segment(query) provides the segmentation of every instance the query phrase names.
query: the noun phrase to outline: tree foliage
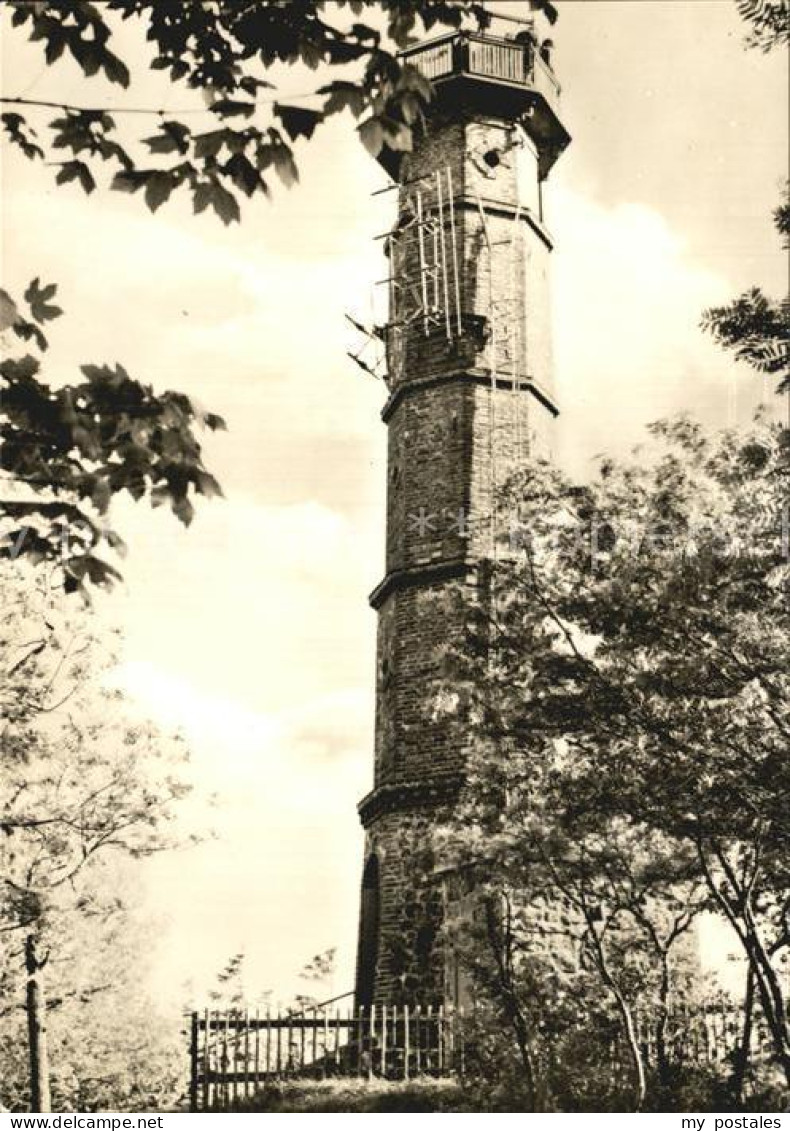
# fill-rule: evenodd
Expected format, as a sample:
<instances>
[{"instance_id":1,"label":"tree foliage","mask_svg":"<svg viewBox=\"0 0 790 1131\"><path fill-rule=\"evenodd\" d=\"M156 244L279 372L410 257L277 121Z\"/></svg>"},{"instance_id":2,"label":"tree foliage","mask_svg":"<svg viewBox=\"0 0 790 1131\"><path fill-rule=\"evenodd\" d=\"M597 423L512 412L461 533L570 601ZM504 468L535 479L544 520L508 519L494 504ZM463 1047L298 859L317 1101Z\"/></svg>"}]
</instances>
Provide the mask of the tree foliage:
<instances>
[{"instance_id":1,"label":"tree foliage","mask_svg":"<svg viewBox=\"0 0 790 1131\"><path fill-rule=\"evenodd\" d=\"M3 389L0 435L2 447L4 542L10 556L62 565L67 590L86 591L90 583L107 586L120 577L117 567L103 555L108 549L122 555L126 545L109 520L112 499L122 493L155 506L167 504L185 526L192 521L194 496L210 497L222 494L217 480L206 470L195 430L225 428L222 418L201 408L181 392L160 392L130 376L122 365L83 364L80 377L70 383L49 383L42 371L49 345L44 327L63 313L53 302L57 286L34 279L25 292L23 307L2 291L3 327L9 348L18 339L33 346L35 352L8 352L0 365Z\"/></svg>"},{"instance_id":2,"label":"tree foliage","mask_svg":"<svg viewBox=\"0 0 790 1131\"><path fill-rule=\"evenodd\" d=\"M45 922L50 903L63 890L72 891L79 875L96 855L111 851L138 858L169 845L168 827L176 803L184 795L183 766L187 751L177 737L166 737L136 715L105 678L113 659L112 643L84 609L72 609L63 595L49 584L46 572L21 563L4 566L2 637L3 670L0 674L0 697L4 716L0 786L0 926L7 930L40 929Z\"/></svg>"},{"instance_id":3,"label":"tree foliage","mask_svg":"<svg viewBox=\"0 0 790 1131\"><path fill-rule=\"evenodd\" d=\"M44 982L34 1019L40 1024L45 1011L55 1011L50 1037L52 1096L68 1111L83 1103L113 1106L122 1093L131 1107L143 1108L140 1049L149 1044L153 1063L162 1051L166 1084L151 1070L148 1087L173 1092L172 1061L163 1041L140 1039L139 987L112 975L118 965L132 966L127 947L132 945L124 897L107 877L120 860L132 861L184 841L171 825L187 788L184 778L185 747L177 736L166 736L132 709L108 678L114 658L114 639L95 614L67 597L56 583L60 571L22 560L3 564L0 695L4 718L0 751L0 948L10 964L0 986L0 1013L12 1019L24 1014L24 968ZM27 1102L22 1067L11 1055L13 1045L0 1044L5 1085L15 1090L11 1105ZM118 994L111 1023L99 1025L96 1000ZM91 1035L75 1040L75 1026L88 1025ZM50 1093L48 1074L43 1070L42 1092ZM130 1001L122 1004L122 985ZM34 1018L27 1000L28 1024Z\"/></svg>"},{"instance_id":4,"label":"tree foliage","mask_svg":"<svg viewBox=\"0 0 790 1131\"><path fill-rule=\"evenodd\" d=\"M135 866L111 855L97 856L81 876L77 893L64 890L56 905L51 905L40 942L41 953L48 956L44 976L53 1111L172 1111L182 1105L186 1087L184 1052L188 1038L178 1004L159 1000L148 988L156 949L158 924L146 918ZM19 932L0 933L0 1104L13 1111L27 1111L29 1094L23 950L24 940Z\"/></svg>"},{"instance_id":5,"label":"tree foliage","mask_svg":"<svg viewBox=\"0 0 790 1131\"><path fill-rule=\"evenodd\" d=\"M749 26L746 45L767 51L790 44L790 3L786 0L736 0L740 16Z\"/></svg>"},{"instance_id":6,"label":"tree foliage","mask_svg":"<svg viewBox=\"0 0 790 1131\"><path fill-rule=\"evenodd\" d=\"M298 180L297 145L311 138L321 123L348 110L358 121L359 137L371 152L408 149L432 93L429 81L396 54L419 30L487 24L489 16L475 0L293 0L289 2L183 3L179 0L110 0L100 5L84 0L8 0L3 13L13 30L40 46L46 66L69 58L88 80L98 77L124 90L133 86L137 66L122 58L123 23L139 24L150 49L148 67L167 74L175 90L203 94L205 109L183 120L152 107L49 104L4 91L6 139L29 159L53 167L57 185L77 184L89 195L103 180L114 190L138 195L154 212L176 192L189 193L194 212L212 211L226 224L240 220L243 199L269 193L273 173L288 187ZM107 520L110 501L119 492L170 505L182 523L191 521L194 495L217 495L220 487L202 463L195 427L222 428L222 421L181 393L159 392L131 377L121 365L85 365L80 379L57 389L42 370L41 358L28 352L4 362L4 467L14 488L3 501L11 553L66 561L69 586L86 590L90 583L111 584L119 570L100 550L123 550L123 541ZM33 282L25 295L28 311L1 293L0 312L10 334L44 351L48 345L44 325L62 313L52 302L56 286ZM335 77L318 85L307 106L277 95L272 76L284 68L314 72L320 67ZM137 140L127 141L127 123L145 122ZM532 6L554 14L549 0L536 0Z\"/></svg>"},{"instance_id":7,"label":"tree foliage","mask_svg":"<svg viewBox=\"0 0 790 1131\"><path fill-rule=\"evenodd\" d=\"M709 436L685 419L654 427L655 446L628 463L603 462L597 480L580 489L549 465L534 465L518 479L501 507L513 523L509 545L491 568L487 599L468 611L470 630L462 651L451 654L449 672L458 698L458 720L479 751L465 807L451 833L452 856L463 865L491 866L500 886L533 906L523 929L535 931L534 901L572 910L571 923L560 932L577 940L570 949L597 977L626 1029L635 994L661 1002L667 945L674 923L686 923L702 901L729 921L754 977L778 1065L790 1075L786 1000L778 971L790 952L790 827L785 798L789 795L790 639L786 531L789 434L781 428L758 424L749 434Z\"/></svg>"},{"instance_id":8,"label":"tree foliage","mask_svg":"<svg viewBox=\"0 0 790 1131\"><path fill-rule=\"evenodd\" d=\"M761 288L753 287L729 304L707 310L703 316L702 327L713 335L717 342L760 373L776 380L778 393L790 393L790 295L778 300L765 295ZM739 14L749 27L747 45L768 52L777 48L786 48L790 42L790 0L736 0ZM790 182L786 182L783 202L774 210L774 222L785 249L790 248Z\"/></svg>"},{"instance_id":9,"label":"tree foliage","mask_svg":"<svg viewBox=\"0 0 790 1131\"><path fill-rule=\"evenodd\" d=\"M285 3L248 0L232 3L186 4L176 0L109 0L100 6L83 0L49 1L9 0L10 23L42 47L47 64L69 55L88 79L97 75L125 89L133 79L129 65L114 51L119 21L139 21L151 49L150 68L167 73L176 88L206 92L208 129L151 111L157 127L138 140L136 150L121 142L116 112L100 107L67 106L47 121L46 134L27 120L31 100L9 96L3 100L20 108L2 115L7 135L29 159L54 161L57 183L76 182L89 194L108 169L114 190L142 194L148 207L156 211L176 190L189 193L195 213L211 208L225 224L240 220L240 200L269 192L272 173L288 187L299 178L293 145L312 136L319 124L348 109L359 120L359 137L374 156L385 146L398 151L411 148L411 127L419 121L431 96L431 84L411 65L397 57L396 51L411 42L414 31L461 26L465 20L482 27L491 19L481 3L470 0L295 0ZM333 68L339 77L318 87L308 107L277 99L271 73L275 67Z\"/></svg>"}]
</instances>

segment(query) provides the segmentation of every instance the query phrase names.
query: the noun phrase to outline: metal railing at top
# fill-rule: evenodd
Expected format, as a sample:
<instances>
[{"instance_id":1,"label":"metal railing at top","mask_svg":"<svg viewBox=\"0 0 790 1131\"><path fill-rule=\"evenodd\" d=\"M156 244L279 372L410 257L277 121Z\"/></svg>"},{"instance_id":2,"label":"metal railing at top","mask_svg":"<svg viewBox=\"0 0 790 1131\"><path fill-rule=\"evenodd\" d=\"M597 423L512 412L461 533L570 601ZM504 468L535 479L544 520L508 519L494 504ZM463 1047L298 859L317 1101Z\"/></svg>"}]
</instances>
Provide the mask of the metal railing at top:
<instances>
[{"instance_id":1,"label":"metal railing at top","mask_svg":"<svg viewBox=\"0 0 790 1131\"><path fill-rule=\"evenodd\" d=\"M414 66L427 78L432 80L455 74L467 73L536 88L550 102L555 102L560 93L560 86L555 76L533 45L517 43L512 40L469 32L454 32L406 49L401 53L404 61Z\"/></svg>"}]
</instances>

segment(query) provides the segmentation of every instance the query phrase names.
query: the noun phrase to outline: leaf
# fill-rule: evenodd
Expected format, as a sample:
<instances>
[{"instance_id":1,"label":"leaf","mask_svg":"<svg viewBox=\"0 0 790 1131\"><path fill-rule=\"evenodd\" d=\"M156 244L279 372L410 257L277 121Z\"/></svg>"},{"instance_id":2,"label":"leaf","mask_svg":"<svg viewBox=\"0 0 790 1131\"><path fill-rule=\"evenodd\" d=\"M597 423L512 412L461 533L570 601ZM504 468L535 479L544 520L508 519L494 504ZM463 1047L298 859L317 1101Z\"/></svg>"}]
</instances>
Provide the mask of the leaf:
<instances>
[{"instance_id":1,"label":"leaf","mask_svg":"<svg viewBox=\"0 0 790 1131\"><path fill-rule=\"evenodd\" d=\"M67 36L63 29L58 28L57 30L53 29L47 41L45 48L45 58L48 65L54 63L62 54L66 44Z\"/></svg>"},{"instance_id":2,"label":"leaf","mask_svg":"<svg viewBox=\"0 0 790 1131\"><path fill-rule=\"evenodd\" d=\"M241 154L233 154L223 167L223 171L232 177L234 184L248 196L252 195L261 184L260 175L248 158Z\"/></svg>"},{"instance_id":3,"label":"leaf","mask_svg":"<svg viewBox=\"0 0 790 1131\"><path fill-rule=\"evenodd\" d=\"M134 169L125 169L116 173L111 183L111 190L133 193L146 184L150 173Z\"/></svg>"},{"instance_id":4,"label":"leaf","mask_svg":"<svg viewBox=\"0 0 790 1131\"><path fill-rule=\"evenodd\" d=\"M241 116L250 117L255 113L256 108L256 104L252 102L223 98L213 102L210 107L211 111L218 114L223 117Z\"/></svg>"},{"instance_id":5,"label":"leaf","mask_svg":"<svg viewBox=\"0 0 790 1131\"><path fill-rule=\"evenodd\" d=\"M0 333L8 329L16 322L19 317L18 309L12 298L4 289L0 288Z\"/></svg>"},{"instance_id":6,"label":"leaf","mask_svg":"<svg viewBox=\"0 0 790 1131\"><path fill-rule=\"evenodd\" d=\"M275 104L274 109L275 114L279 117L286 131L291 139L295 140L301 137L310 138L323 117L322 113L314 110L291 106Z\"/></svg>"},{"instance_id":7,"label":"leaf","mask_svg":"<svg viewBox=\"0 0 790 1131\"><path fill-rule=\"evenodd\" d=\"M203 212L207 207L211 206L225 224L240 220L240 211L238 203L231 193L215 180L204 182L196 186L193 196L193 206L196 213Z\"/></svg>"},{"instance_id":8,"label":"leaf","mask_svg":"<svg viewBox=\"0 0 790 1131\"><path fill-rule=\"evenodd\" d=\"M101 515L107 512L111 498L111 490L110 485L107 479L103 477L97 476L91 491L91 501L96 509Z\"/></svg>"},{"instance_id":9,"label":"leaf","mask_svg":"<svg viewBox=\"0 0 790 1131\"><path fill-rule=\"evenodd\" d=\"M222 491L220 485L214 476L207 472L198 469L195 475L195 487L198 493L208 498L217 497L222 497Z\"/></svg>"},{"instance_id":10,"label":"leaf","mask_svg":"<svg viewBox=\"0 0 790 1131\"><path fill-rule=\"evenodd\" d=\"M151 153L164 154L176 152L183 154L187 153L189 148L187 140L190 134L188 127L178 121L164 121L160 127L160 133L143 140L148 145Z\"/></svg>"},{"instance_id":11,"label":"leaf","mask_svg":"<svg viewBox=\"0 0 790 1131\"><path fill-rule=\"evenodd\" d=\"M24 294L25 299L29 304L32 316L38 322L42 323L53 319L63 314L62 309L48 304L47 300L55 295L56 285L48 285L42 289L38 277L29 284Z\"/></svg>"},{"instance_id":12,"label":"leaf","mask_svg":"<svg viewBox=\"0 0 790 1131\"><path fill-rule=\"evenodd\" d=\"M384 144L384 130L378 118L371 118L363 122L358 128L358 132L361 140L368 152L374 157L378 156Z\"/></svg>"},{"instance_id":13,"label":"leaf","mask_svg":"<svg viewBox=\"0 0 790 1131\"><path fill-rule=\"evenodd\" d=\"M367 103L367 97L364 90L356 84L342 81L337 81L318 89L317 93L330 95L324 106L324 116L342 112L348 108L356 118L363 112Z\"/></svg>"},{"instance_id":14,"label":"leaf","mask_svg":"<svg viewBox=\"0 0 790 1131\"><path fill-rule=\"evenodd\" d=\"M115 531L110 528L104 528L103 533L104 537L113 550L122 557L126 557L127 553L127 546L124 540Z\"/></svg>"},{"instance_id":15,"label":"leaf","mask_svg":"<svg viewBox=\"0 0 790 1131\"><path fill-rule=\"evenodd\" d=\"M120 85L124 88L128 88L130 81L130 75L128 69L121 59L107 51L104 56L103 66L106 77L111 82Z\"/></svg>"},{"instance_id":16,"label":"leaf","mask_svg":"<svg viewBox=\"0 0 790 1131\"><path fill-rule=\"evenodd\" d=\"M184 496L172 499L172 510L182 524L186 526L190 525L194 516L194 508L188 497Z\"/></svg>"},{"instance_id":17,"label":"leaf","mask_svg":"<svg viewBox=\"0 0 790 1131\"><path fill-rule=\"evenodd\" d=\"M223 129L219 130L213 131L194 136L195 152L195 156L199 159L204 159L210 157L216 157L223 145L226 141L227 131Z\"/></svg>"},{"instance_id":18,"label":"leaf","mask_svg":"<svg viewBox=\"0 0 790 1131\"><path fill-rule=\"evenodd\" d=\"M173 179L169 173L162 171L155 171L150 175L145 188L145 200L148 207L154 212L168 199L174 187Z\"/></svg>"},{"instance_id":19,"label":"leaf","mask_svg":"<svg viewBox=\"0 0 790 1131\"><path fill-rule=\"evenodd\" d=\"M48 343L44 334L35 323L19 318L13 325L13 330L16 335L25 341L33 339L42 351L48 349Z\"/></svg>"},{"instance_id":20,"label":"leaf","mask_svg":"<svg viewBox=\"0 0 790 1131\"><path fill-rule=\"evenodd\" d=\"M40 362L30 354L20 358L8 358L0 362L0 376L10 383L27 381L34 377L40 370Z\"/></svg>"},{"instance_id":21,"label":"leaf","mask_svg":"<svg viewBox=\"0 0 790 1131\"><path fill-rule=\"evenodd\" d=\"M292 154L290 150L287 146L281 145L273 147L273 158L276 171L284 185L288 188L293 187L299 180L298 170Z\"/></svg>"},{"instance_id":22,"label":"leaf","mask_svg":"<svg viewBox=\"0 0 790 1131\"><path fill-rule=\"evenodd\" d=\"M411 151L413 144L412 132L409 125L383 117L380 121L384 134L387 146L395 151Z\"/></svg>"},{"instance_id":23,"label":"leaf","mask_svg":"<svg viewBox=\"0 0 790 1131\"><path fill-rule=\"evenodd\" d=\"M83 161L75 160L62 163L56 178L56 183L61 185L77 179L85 192L89 194L96 188L95 181L87 165Z\"/></svg>"},{"instance_id":24,"label":"leaf","mask_svg":"<svg viewBox=\"0 0 790 1131\"><path fill-rule=\"evenodd\" d=\"M218 182L214 182L212 187L211 204L220 219L227 225L234 221L240 221L240 209L235 197Z\"/></svg>"}]
</instances>

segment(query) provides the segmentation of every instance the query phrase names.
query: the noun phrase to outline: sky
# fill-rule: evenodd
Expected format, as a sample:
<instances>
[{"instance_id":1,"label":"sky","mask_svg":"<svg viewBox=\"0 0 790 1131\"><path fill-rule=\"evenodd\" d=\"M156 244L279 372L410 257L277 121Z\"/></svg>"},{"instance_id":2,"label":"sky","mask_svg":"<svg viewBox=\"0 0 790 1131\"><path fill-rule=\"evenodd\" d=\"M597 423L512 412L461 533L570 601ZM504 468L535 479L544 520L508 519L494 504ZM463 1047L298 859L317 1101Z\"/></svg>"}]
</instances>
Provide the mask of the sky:
<instances>
[{"instance_id":1,"label":"sky","mask_svg":"<svg viewBox=\"0 0 790 1131\"><path fill-rule=\"evenodd\" d=\"M247 992L287 997L298 985L298 971L317 951L339 947L338 971L327 993L351 990L363 842L355 808L372 779L375 618L366 597L382 576L384 548L385 429L379 417L386 390L355 367L345 352L358 346L344 314L368 315L382 267L375 237L392 223L393 193L373 195L388 179L357 141L350 117L324 126L299 152L301 185L246 204L242 224L228 229L176 198L152 217L136 198L101 190L87 200L75 186L54 188L52 174L7 150L3 166L2 267L6 287L19 291L34 275L56 283L67 317L52 325L52 364L67 379L81 362L119 362L157 388L180 388L228 420L228 432L206 437L206 462L223 484L226 499L203 505L189 531L164 514L122 502L115 517L130 546L123 587L104 605L125 634L124 656L113 678L164 728L182 728L192 747L195 791L189 817L213 828L212 840L146 864L147 906L159 925L152 977L163 995L189 981L197 998L233 953L247 952ZM701 311L757 284L778 295L787 285L787 266L770 219L788 164L788 60L743 49L743 29L731 0L577 0L559 3L555 65L563 85L564 120L575 140L550 175L548 224L555 238L553 310L563 462L580 475L600 451L623 452L641 439L645 423L677 411L692 411L714 427L746 419L764 392L760 379L735 367L698 328ZM2 93L58 101L196 109L159 74L145 74L128 94L82 78L68 61L47 68L37 50L14 32L4 42ZM320 73L285 77L292 96L327 81ZM130 58L144 59L144 48L129 25L123 34ZM492 5L518 14L522 4Z\"/></svg>"}]
</instances>

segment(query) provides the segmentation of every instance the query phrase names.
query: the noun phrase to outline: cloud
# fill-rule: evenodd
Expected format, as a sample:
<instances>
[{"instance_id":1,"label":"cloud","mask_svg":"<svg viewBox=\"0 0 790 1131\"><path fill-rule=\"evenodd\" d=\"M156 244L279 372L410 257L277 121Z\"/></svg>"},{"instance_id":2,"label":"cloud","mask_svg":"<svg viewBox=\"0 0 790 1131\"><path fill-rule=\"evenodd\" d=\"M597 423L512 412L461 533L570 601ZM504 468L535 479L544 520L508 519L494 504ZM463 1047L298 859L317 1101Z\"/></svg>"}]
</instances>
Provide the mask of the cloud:
<instances>
[{"instance_id":1,"label":"cloud","mask_svg":"<svg viewBox=\"0 0 790 1131\"><path fill-rule=\"evenodd\" d=\"M340 946L337 992L350 988L353 975L353 926L357 911L358 872L361 866L361 834L354 805L369 786L371 721L369 696L359 689L345 689L304 702L299 709L273 714L252 711L227 698L211 696L153 662L126 662L116 673L116 682L163 726L183 728L193 753L192 771L200 793L183 807L194 825L201 810L205 827L212 815L217 837L198 847L159 858L146 864L152 908L160 919L163 907L167 909L158 943L157 987L170 1000L179 994L188 939L190 976L199 999L230 955L244 949L248 955L248 987L253 993L271 989L284 997L297 991L296 972L318 949ZM207 792L217 795L213 815L207 807ZM305 909L321 907L321 925Z\"/></svg>"},{"instance_id":2,"label":"cloud","mask_svg":"<svg viewBox=\"0 0 790 1131\"><path fill-rule=\"evenodd\" d=\"M762 394L762 385L748 370L737 366L698 326L703 309L731 298L726 280L691 256L683 240L657 211L634 202L606 208L572 190L560 188L555 194L552 221L558 235L554 264L555 343L564 461L575 471L582 472L591 456L603 451L620 454L644 438L644 424L686 410L717 426L726 425L731 412L732 388L737 380L739 415L744 416Z\"/></svg>"}]
</instances>

